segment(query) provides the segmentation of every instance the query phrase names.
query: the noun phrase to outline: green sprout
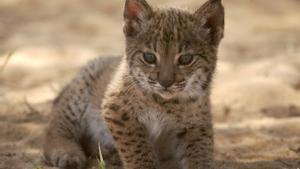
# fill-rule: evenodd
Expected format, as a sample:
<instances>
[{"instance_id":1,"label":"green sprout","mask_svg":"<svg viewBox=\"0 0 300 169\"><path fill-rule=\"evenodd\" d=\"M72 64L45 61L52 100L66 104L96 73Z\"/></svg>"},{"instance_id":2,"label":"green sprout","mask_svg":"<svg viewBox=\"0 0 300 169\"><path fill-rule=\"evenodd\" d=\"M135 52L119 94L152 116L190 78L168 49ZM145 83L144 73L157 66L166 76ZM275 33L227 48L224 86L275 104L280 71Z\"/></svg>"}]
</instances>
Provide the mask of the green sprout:
<instances>
[{"instance_id":1,"label":"green sprout","mask_svg":"<svg viewBox=\"0 0 300 169\"><path fill-rule=\"evenodd\" d=\"M43 169L43 167L39 165L34 168L36 169Z\"/></svg>"}]
</instances>

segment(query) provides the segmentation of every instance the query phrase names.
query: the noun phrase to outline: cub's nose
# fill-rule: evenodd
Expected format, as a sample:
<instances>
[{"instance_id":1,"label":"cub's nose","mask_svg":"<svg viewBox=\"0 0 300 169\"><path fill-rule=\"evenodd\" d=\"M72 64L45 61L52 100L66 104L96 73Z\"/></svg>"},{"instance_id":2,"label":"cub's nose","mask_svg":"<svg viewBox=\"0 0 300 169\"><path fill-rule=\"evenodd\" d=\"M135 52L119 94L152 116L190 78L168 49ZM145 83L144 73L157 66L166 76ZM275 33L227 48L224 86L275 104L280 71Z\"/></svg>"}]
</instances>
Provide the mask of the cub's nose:
<instances>
[{"instance_id":1,"label":"cub's nose","mask_svg":"<svg viewBox=\"0 0 300 169\"><path fill-rule=\"evenodd\" d=\"M166 62L161 64L165 66L161 66L161 68L159 72L158 73L158 81L161 86L165 88L168 88L172 86L175 82L175 74L174 69L172 64L169 64L173 62L170 62L164 61Z\"/></svg>"},{"instance_id":2,"label":"cub's nose","mask_svg":"<svg viewBox=\"0 0 300 169\"><path fill-rule=\"evenodd\" d=\"M167 88L171 87L174 83L174 80L172 79L161 79L163 80L159 80L159 83L162 87Z\"/></svg>"}]
</instances>

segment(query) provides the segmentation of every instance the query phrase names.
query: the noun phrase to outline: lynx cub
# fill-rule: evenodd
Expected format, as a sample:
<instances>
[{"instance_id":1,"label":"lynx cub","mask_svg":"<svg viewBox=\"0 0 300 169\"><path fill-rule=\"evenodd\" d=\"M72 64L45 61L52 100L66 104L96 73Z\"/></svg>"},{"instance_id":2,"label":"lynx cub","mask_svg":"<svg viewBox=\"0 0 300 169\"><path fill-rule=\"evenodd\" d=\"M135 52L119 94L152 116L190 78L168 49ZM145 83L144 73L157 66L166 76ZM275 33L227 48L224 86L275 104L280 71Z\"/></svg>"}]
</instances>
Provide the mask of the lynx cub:
<instances>
[{"instance_id":1,"label":"lynx cub","mask_svg":"<svg viewBox=\"0 0 300 169\"><path fill-rule=\"evenodd\" d=\"M125 23L124 32L126 39L126 55L122 57L115 57L99 58L89 63L69 85L65 88L54 102L52 119L46 133L44 147L44 156L49 164L61 168L80 169L84 168L87 155L96 154L98 141L102 146L104 155L107 159L116 149L122 162L124 169L159 169L161 163L165 160L173 159L180 162L179 169L212 169L213 155L213 129L210 110L210 84L216 65L218 45L223 36L224 20L224 11L221 0L210 0L194 13L175 9L153 10L145 0L126 0L124 16Z\"/></svg>"}]
</instances>

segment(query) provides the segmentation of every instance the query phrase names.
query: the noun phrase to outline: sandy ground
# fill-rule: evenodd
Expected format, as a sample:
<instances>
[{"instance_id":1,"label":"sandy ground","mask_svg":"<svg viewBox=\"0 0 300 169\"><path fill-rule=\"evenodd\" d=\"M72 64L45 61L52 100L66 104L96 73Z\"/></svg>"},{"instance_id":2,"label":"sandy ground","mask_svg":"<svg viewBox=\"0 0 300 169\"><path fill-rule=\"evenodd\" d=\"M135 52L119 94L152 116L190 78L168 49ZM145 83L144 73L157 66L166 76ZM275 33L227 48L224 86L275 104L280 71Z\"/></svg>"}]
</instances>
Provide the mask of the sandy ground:
<instances>
[{"instance_id":1,"label":"sandy ground","mask_svg":"<svg viewBox=\"0 0 300 169\"><path fill-rule=\"evenodd\" d=\"M220 49L218 70L214 82L213 97L216 145L216 154L217 166L222 169L295 169L300 168L300 24L300 2L296 0L224 0L227 12L226 19L226 35ZM15 51L4 70L0 74L0 169L34 169L40 166L45 169L51 169L40 163L40 145L44 127L48 120L50 103L58 92L87 61L99 55L122 54L124 50L122 31L122 1L116 0L107 1L103 0L53 0L49 1L41 0L0 0L0 66L5 62L5 58L10 51ZM154 6L176 6L193 9L204 1L198 0L150 0ZM97 168L92 160L89 168Z\"/></svg>"}]
</instances>

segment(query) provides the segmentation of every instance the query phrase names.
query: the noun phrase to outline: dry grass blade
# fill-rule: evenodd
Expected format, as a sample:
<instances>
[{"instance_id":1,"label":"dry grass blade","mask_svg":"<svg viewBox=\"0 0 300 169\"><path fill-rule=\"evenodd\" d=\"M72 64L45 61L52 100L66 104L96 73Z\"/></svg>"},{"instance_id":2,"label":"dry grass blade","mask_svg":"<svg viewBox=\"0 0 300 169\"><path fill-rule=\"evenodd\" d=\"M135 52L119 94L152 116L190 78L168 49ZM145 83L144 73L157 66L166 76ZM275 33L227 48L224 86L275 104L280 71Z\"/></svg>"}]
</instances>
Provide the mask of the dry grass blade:
<instances>
[{"instance_id":1,"label":"dry grass blade","mask_svg":"<svg viewBox=\"0 0 300 169\"><path fill-rule=\"evenodd\" d=\"M100 143L98 144L99 154L99 159L97 159L98 161L98 168L101 169L106 169L106 165L104 160L103 157L101 149Z\"/></svg>"},{"instance_id":2,"label":"dry grass blade","mask_svg":"<svg viewBox=\"0 0 300 169\"><path fill-rule=\"evenodd\" d=\"M9 53L6 58L2 66L0 66L0 73L3 72L9 61L15 52L16 51L13 51Z\"/></svg>"}]
</instances>

